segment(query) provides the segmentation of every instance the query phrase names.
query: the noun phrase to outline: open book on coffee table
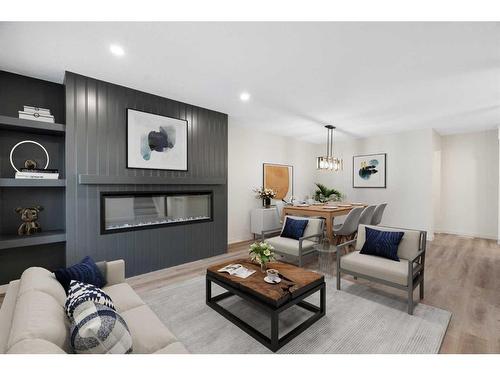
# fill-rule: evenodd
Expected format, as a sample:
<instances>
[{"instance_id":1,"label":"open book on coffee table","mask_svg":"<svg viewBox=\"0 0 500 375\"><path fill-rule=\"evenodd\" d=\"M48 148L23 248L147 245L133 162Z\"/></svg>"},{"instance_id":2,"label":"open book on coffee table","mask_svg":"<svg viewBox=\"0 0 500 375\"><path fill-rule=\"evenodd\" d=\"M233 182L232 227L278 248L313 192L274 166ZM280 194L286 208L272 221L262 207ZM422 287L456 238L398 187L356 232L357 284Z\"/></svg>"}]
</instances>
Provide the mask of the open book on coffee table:
<instances>
[{"instance_id":1,"label":"open book on coffee table","mask_svg":"<svg viewBox=\"0 0 500 375\"><path fill-rule=\"evenodd\" d=\"M232 276L236 276L242 278L246 278L256 272L255 270L251 270L245 267L240 264L230 264L218 270L218 272L226 272L230 275Z\"/></svg>"}]
</instances>

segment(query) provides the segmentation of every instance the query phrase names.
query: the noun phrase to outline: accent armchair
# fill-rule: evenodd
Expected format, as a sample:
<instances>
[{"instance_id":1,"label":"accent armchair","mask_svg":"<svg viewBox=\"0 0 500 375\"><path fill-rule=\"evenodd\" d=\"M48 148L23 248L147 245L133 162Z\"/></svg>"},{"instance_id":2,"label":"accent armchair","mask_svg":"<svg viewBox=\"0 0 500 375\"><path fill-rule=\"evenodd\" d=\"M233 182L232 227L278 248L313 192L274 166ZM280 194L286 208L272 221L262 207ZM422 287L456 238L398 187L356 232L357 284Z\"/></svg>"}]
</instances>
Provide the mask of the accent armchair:
<instances>
[{"instance_id":1,"label":"accent armchair","mask_svg":"<svg viewBox=\"0 0 500 375\"><path fill-rule=\"evenodd\" d=\"M341 244L337 246L337 289L341 290L341 275L342 273L376 282L406 291L408 296L408 314L412 315L414 306L413 295L414 289L420 285L420 299L424 299L424 274L426 243L426 232L422 231L389 227L377 226L359 225L357 239L352 240ZM365 241L365 228L367 227L382 231L400 231L405 233L398 247L398 252L399 262L376 256L371 255L359 254ZM355 251L342 256L342 252L347 246L355 244Z\"/></svg>"},{"instance_id":2,"label":"accent armchair","mask_svg":"<svg viewBox=\"0 0 500 375\"><path fill-rule=\"evenodd\" d=\"M308 223L305 229L303 236L297 240L290 238L278 236L266 239L266 236L276 231L262 231L262 240L265 241L275 248L275 253L288 257L291 257L297 260L298 266L301 267L303 263L303 257L315 251L314 246L319 243L323 235L324 220L319 218L286 216L283 224L282 231L286 223L287 218L290 218L300 220L308 220Z\"/></svg>"}]
</instances>

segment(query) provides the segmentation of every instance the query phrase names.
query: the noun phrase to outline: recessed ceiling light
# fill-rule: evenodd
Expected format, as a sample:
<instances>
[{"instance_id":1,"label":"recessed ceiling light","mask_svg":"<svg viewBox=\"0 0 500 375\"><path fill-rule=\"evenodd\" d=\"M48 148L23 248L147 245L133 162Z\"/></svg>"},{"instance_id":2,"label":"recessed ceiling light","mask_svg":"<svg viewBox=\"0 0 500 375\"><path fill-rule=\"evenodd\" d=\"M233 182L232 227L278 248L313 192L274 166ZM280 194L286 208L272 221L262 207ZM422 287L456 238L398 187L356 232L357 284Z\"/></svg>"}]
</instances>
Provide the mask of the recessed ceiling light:
<instances>
[{"instance_id":1,"label":"recessed ceiling light","mask_svg":"<svg viewBox=\"0 0 500 375\"><path fill-rule=\"evenodd\" d=\"M240 94L240 100L245 101L245 102L249 100L251 96L250 95L248 92L244 92Z\"/></svg>"},{"instance_id":2,"label":"recessed ceiling light","mask_svg":"<svg viewBox=\"0 0 500 375\"><path fill-rule=\"evenodd\" d=\"M110 52L116 56L123 56L125 52L123 48L119 45L115 44L111 44L110 47Z\"/></svg>"}]
</instances>

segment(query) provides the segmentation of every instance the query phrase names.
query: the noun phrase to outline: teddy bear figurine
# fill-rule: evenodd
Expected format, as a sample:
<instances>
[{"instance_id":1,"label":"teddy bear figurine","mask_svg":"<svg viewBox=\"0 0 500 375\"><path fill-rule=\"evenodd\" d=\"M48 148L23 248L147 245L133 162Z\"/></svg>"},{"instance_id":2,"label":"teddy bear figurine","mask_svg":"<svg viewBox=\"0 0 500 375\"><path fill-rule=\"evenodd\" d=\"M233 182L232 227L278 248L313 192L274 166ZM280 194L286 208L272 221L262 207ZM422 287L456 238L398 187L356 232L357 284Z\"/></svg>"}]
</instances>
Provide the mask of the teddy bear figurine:
<instances>
[{"instance_id":1,"label":"teddy bear figurine","mask_svg":"<svg viewBox=\"0 0 500 375\"><path fill-rule=\"evenodd\" d=\"M15 212L19 213L23 222L20 226L18 230L18 235L21 236L26 235L30 235L41 232L41 227L38 222L38 216L39 212L43 210L43 206L37 206L25 208L19 207L15 209Z\"/></svg>"}]
</instances>

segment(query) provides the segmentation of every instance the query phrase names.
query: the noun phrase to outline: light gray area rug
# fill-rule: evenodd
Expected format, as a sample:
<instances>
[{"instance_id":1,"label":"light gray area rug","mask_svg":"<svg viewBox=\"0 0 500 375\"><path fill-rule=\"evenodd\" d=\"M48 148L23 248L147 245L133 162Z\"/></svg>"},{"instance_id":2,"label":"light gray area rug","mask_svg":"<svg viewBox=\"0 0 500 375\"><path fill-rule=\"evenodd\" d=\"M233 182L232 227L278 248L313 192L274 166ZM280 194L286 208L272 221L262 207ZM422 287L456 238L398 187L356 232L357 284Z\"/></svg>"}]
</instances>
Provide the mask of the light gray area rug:
<instances>
[{"instance_id":1,"label":"light gray area rug","mask_svg":"<svg viewBox=\"0 0 500 375\"><path fill-rule=\"evenodd\" d=\"M377 289L343 280L341 292L335 289L335 278L327 278L327 306L326 315L278 351L280 353L438 353L451 316L450 312L422 304L417 304L413 316L406 314L406 301L402 298ZM192 279L140 294L144 300L187 348L192 353L273 353L225 318L205 304L205 277L197 277ZM264 312L234 295L219 303L236 315L268 336L270 328L270 319ZM295 305L280 315L280 337L313 314ZM224 290L212 283L212 294L217 295ZM319 293L305 300L319 304Z\"/></svg>"}]
</instances>

